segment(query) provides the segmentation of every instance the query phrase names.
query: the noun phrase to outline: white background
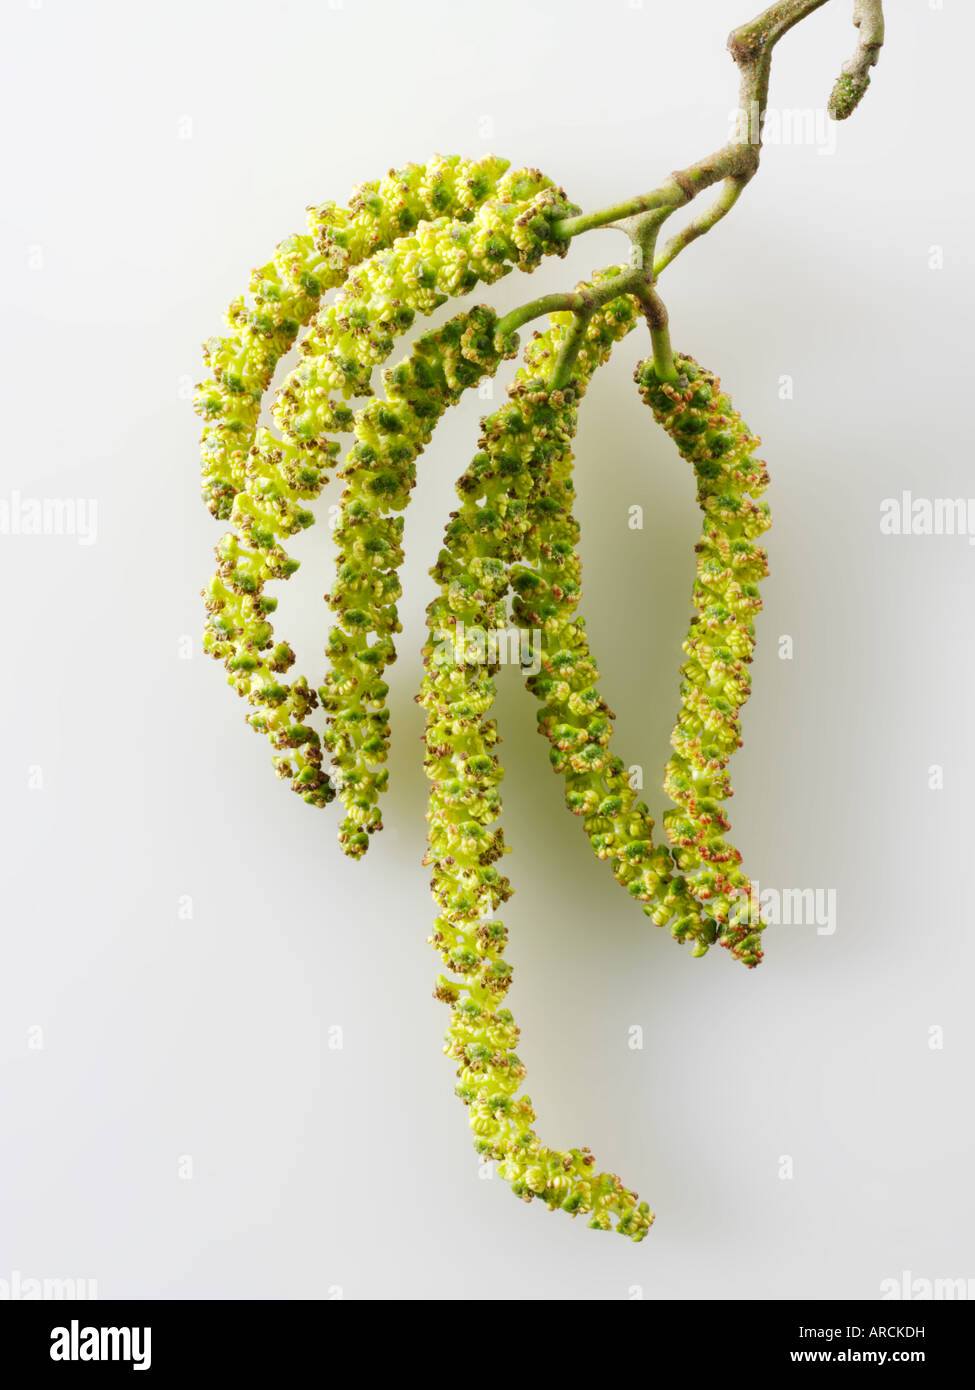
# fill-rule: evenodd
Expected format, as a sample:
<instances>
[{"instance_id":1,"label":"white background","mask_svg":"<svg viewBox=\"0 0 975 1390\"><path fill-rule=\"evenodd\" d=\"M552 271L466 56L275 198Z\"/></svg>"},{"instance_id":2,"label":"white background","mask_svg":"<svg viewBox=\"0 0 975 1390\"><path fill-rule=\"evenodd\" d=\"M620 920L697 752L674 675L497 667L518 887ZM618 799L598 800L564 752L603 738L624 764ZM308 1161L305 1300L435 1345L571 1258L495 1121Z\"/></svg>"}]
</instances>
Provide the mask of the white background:
<instances>
[{"instance_id":1,"label":"white background","mask_svg":"<svg viewBox=\"0 0 975 1390\"><path fill-rule=\"evenodd\" d=\"M5 872L0 989L0 1276L94 1278L100 1296L553 1299L879 1297L883 1279L973 1277L970 833L973 549L966 537L882 536L879 507L886 496L967 497L972 488L972 204L967 183L975 12L960 0L890 2L887 47L867 100L835 144L770 142L760 175L729 219L662 278L677 346L717 370L763 444L773 479L770 578L735 781L734 836L760 885L836 890L836 933L803 924L769 929L765 965L748 973L718 950L697 961L643 917L584 848L515 672L501 682L513 992L541 1135L551 1145L588 1145L659 1213L642 1246L519 1202L479 1170L441 1041L447 1011L430 997L439 962L430 950L418 657L440 529L475 441L481 401L466 401L426 451L408 524L401 659L391 672L394 746L386 831L359 865L337 851L334 812L309 809L278 782L220 667L200 654L201 599L220 529L200 504L190 384L203 377L198 345L311 202L346 199L355 183L435 152L495 153L546 170L585 209L640 192L724 141L737 87L724 36L751 13L748 1L581 0L91 3L9 0L4 17L4 496L96 499L97 538L0 535L7 654L0 745ZM591 389L577 438L587 615L625 762L642 764L658 816L698 524L691 476L638 399L630 374L647 341L634 332ZM835 0L783 41L775 61L771 108L820 111L853 40L849 3ZM303 565L281 602L280 624L314 683L321 677L331 539L324 523L294 544ZM581 237L567 259L473 296L508 308L626 254L618 232ZM628 529L630 506L645 507L644 530Z\"/></svg>"}]
</instances>

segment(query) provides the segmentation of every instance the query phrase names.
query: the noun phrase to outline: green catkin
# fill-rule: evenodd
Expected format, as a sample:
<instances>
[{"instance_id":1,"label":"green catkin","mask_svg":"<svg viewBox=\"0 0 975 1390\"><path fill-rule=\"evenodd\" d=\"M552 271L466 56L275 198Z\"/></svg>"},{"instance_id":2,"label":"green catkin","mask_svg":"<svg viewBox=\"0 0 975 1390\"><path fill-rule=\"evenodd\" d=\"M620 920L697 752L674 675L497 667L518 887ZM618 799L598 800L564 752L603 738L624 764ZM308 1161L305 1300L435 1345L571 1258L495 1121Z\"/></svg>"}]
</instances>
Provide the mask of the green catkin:
<instances>
[{"instance_id":1,"label":"green catkin","mask_svg":"<svg viewBox=\"0 0 975 1390\"><path fill-rule=\"evenodd\" d=\"M272 739L275 768L308 803L324 807L336 792L323 766L322 741L306 720L319 701L306 679L281 680L296 658L288 643L275 641L270 616L278 602L262 592L269 579L287 579L298 567L279 542L314 523L308 506L328 480L323 466L340 451L325 432L364 431L353 452L357 465L367 464L371 422L321 394L324 382L300 364L283 384L276 409L284 438L256 426L261 403L278 360L291 347L301 326L314 319L322 293L346 281L356 265L368 268L382 255L384 265L369 281L376 293L363 297L358 279L349 290L357 319L350 336L349 314L332 306L317 317L310 335L325 359L351 364L343 395L368 384L370 366L392 350L394 338L412 324L413 309L396 296L398 269L408 278L415 261L415 229L428 250L446 242L441 283L461 293L479 278L457 274L458 246L469 246L468 223L490 198L490 210L476 223L474 245L489 258L485 278L498 278L504 256L529 269L547 250L565 250L550 234L550 221L571 209L560 192L534 170L503 176L508 164L492 156L476 162L436 157L429 166L410 166L357 190L347 211L328 204L308 210L313 235L282 242L274 260L252 276L253 310L236 300L228 314L231 336L210 340L204 351L215 378L198 388L197 408L207 421L202 442L204 495L212 512L235 526L217 545L218 572L204 592L210 617L204 647L227 665L229 682L256 707L247 722ZM361 825L378 826L378 811L363 804L379 792L360 765L339 769L349 811L340 833L350 853L361 853ZM376 689L380 689L386 646L381 638L366 657ZM460 349L446 366L453 387L473 374ZM363 724L364 741L377 751L374 709ZM472 327L467 347L486 358L481 334ZM430 296L424 285L418 307L429 313ZM396 426L395 409L375 416ZM397 260L395 249L406 239L411 249ZM341 562L335 601L341 606ZM388 510L378 494L374 505ZM361 707L357 698L349 722Z\"/></svg>"},{"instance_id":2,"label":"green catkin","mask_svg":"<svg viewBox=\"0 0 975 1390\"><path fill-rule=\"evenodd\" d=\"M553 304L568 306L528 348L504 406L483 420L478 452L461 479L436 566L419 700L426 712L424 767L430 782L427 863L438 913L430 940L446 967L433 992L451 1008L444 1050L458 1064L456 1093L467 1106L477 1151L526 1203L535 1199L642 1242L655 1216L613 1173L597 1173L590 1149L550 1149L537 1136L514 1019L505 1002L512 979L505 928L495 915L512 890L498 866L505 852L494 702L499 667L541 637L541 665L527 680L570 810L581 820L591 847L651 918L702 956L716 941L749 967L760 962L762 922L721 804L732 794L727 767L737 747L767 556L756 542L770 524L758 446L715 378L688 357L672 355L656 274L725 215L758 168L736 139L651 192L584 215L537 169L509 170L508 161L437 156L357 187L347 209L328 203L308 209L308 232L286 239L227 310L227 333L204 344L211 377L197 388L204 498L212 515L233 527L217 545L217 573L206 588L206 650L226 664L229 683L252 705L246 720L273 742L275 768L308 803L323 807L340 793L346 811L338 835L345 854L361 858L378 829L390 733L385 671L396 656L404 513L416 481L416 462L444 411L518 349L500 324L526 324ZM599 674L578 609L582 574L574 500L572 443L587 383L643 312L650 323L653 354L635 373L643 398L694 469L703 520L672 750L664 784L674 806L663 815L667 844L654 847L652 818L610 746L614 715L598 689ZM317 691L302 676L286 681L296 655L273 631L267 582L289 578L299 567L284 545L308 526L344 433L353 437L339 472L345 486L335 528L338 550L326 671ZM385 397L373 398L373 378L420 316L517 268L530 273L546 254L566 255L573 237L592 228L624 225L638 255L627 270L611 267L570 295L543 295L504 317L475 306L419 338L406 358L382 372ZM884 34L880 0L857 2L860 43L830 97L830 115L844 120L866 92ZM789 25L774 5L729 40L746 84L762 86L772 48ZM718 199L654 255L659 229L675 210L723 179ZM298 362L277 393L269 429L258 424L273 375L304 329ZM307 720L322 705L323 737Z\"/></svg>"},{"instance_id":3,"label":"green catkin","mask_svg":"<svg viewBox=\"0 0 975 1390\"><path fill-rule=\"evenodd\" d=\"M339 549L336 592L327 597L339 620L329 635L327 653L331 666L318 693L328 721L324 742L338 776L347 813L340 825L339 840L346 854L358 858L368 847L370 833L381 828L378 800L388 780L385 768L390 734L384 669L396 656L392 635L401 631L395 604L401 593L398 571L402 560L403 515L416 477L415 461L444 411L486 375L493 376L502 360L516 355L517 337L499 338L494 311L478 306L418 340L410 356L386 373L386 399L370 403L356 414L355 443L341 476L348 482L336 531Z\"/></svg>"},{"instance_id":4,"label":"green catkin","mask_svg":"<svg viewBox=\"0 0 975 1390\"><path fill-rule=\"evenodd\" d=\"M570 450L546 468L533 469L533 487L527 502L529 529L524 541L523 562L512 566L513 617L523 634L538 632L541 640L541 670L526 680L527 687L542 703L538 728L552 744L552 767L565 778L567 807L581 818L595 855L610 862L614 875L658 926L668 925L676 940L692 942L694 955L703 955L716 940L749 967L761 961L760 922L750 931L742 930L743 903L696 901L667 847L653 848L653 822L646 804L636 799L623 762L611 752L613 713L598 691L599 670L590 650L583 617L572 617L581 597L581 562L577 548L579 528L573 514L572 454ZM563 329L527 349L526 358L542 371L572 324L571 314L554 314L551 322ZM589 326L580 351L580 362L595 350L605 362L610 347L603 324ZM620 312L625 332L637 321L632 308ZM617 273L612 267L593 283Z\"/></svg>"},{"instance_id":5,"label":"green catkin","mask_svg":"<svg viewBox=\"0 0 975 1390\"><path fill-rule=\"evenodd\" d=\"M720 927L692 898L667 848L653 845L653 821L647 805L635 796L624 764L610 749L614 714L598 690L599 671L589 647L583 618L573 616L581 596L581 563L577 549L579 526L574 517L573 456L568 443L564 452L530 468L532 487L527 499L528 528L520 562L512 563L513 619L523 633L540 633L541 668L525 683L543 706L538 715L539 731L550 741L552 768L566 780L566 805L582 822L595 856L609 862L614 876L657 925L668 925L677 941L692 941L695 955L703 955L719 935ZM613 325L600 320L590 322L577 360L588 376L607 359L614 341L630 331L639 318L633 301L628 298L617 300ZM553 314L553 330L527 349L526 358L542 373L573 322L570 314ZM570 441L576 429L577 408L568 415Z\"/></svg>"},{"instance_id":6,"label":"green catkin","mask_svg":"<svg viewBox=\"0 0 975 1390\"><path fill-rule=\"evenodd\" d=\"M868 71L851 75L844 73L838 78L831 93L828 105L829 115L835 120L840 121L848 119L861 101L870 85L871 79Z\"/></svg>"},{"instance_id":7,"label":"green catkin","mask_svg":"<svg viewBox=\"0 0 975 1390\"><path fill-rule=\"evenodd\" d=\"M682 667L681 706L671 740L674 752L666 771L665 788L676 807L663 815L667 836L693 897L724 924L723 942L738 956L751 951L760 959L751 882L740 869L741 855L723 836L730 827L720 803L732 794L726 766L741 742L739 714L751 690L748 672L755 644L754 617L761 607L758 584L768 573L767 554L755 541L771 526L768 504L757 500L769 485L766 465L754 455L760 443L747 428L716 377L687 356L676 357L677 381L661 381L651 359L640 364L634 375L643 398L695 471L698 500L704 515L693 590L694 613L684 649L688 659Z\"/></svg>"},{"instance_id":8,"label":"green catkin","mask_svg":"<svg viewBox=\"0 0 975 1390\"><path fill-rule=\"evenodd\" d=\"M329 718L325 740L347 812L339 827L340 845L348 855L359 858L382 823L379 799L386 785L385 759L389 736L385 668L395 657L402 523L394 514L406 508L415 482L415 460L443 411L515 349L494 341L495 317L490 310L480 309L426 339L408 374L405 366L386 376L387 398L359 409L354 418L355 439L340 473L346 484L336 531L339 548L336 582L329 601L337 620L326 648L330 666L320 691ZM419 224L414 233L374 257L351 277L342 295L318 317L302 345L303 361L282 389L276 409L280 426L296 442L317 437L323 429L352 420L351 412L325 394L338 389L344 397L371 393L370 378L375 366L389 355L395 335L408 329L416 313L430 314L451 296L464 294L481 282L492 283L515 267L531 272L545 254L564 255L568 243L553 237L551 223L571 210L564 194L535 169L507 173L468 224L447 218Z\"/></svg>"},{"instance_id":9,"label":"green catkin","mask_svg":"<svg viewBox=\"0 0 975 1390\"><path fill-rule=\"evenodd\" d=\"M309 233L293 235L280 243L272 260L252 273L250 305L240 295L227 310L228 336L210 338L203 351L213 377L197 387L196 410L206 421L201 444L205 501L216 518L229 519L233 499L245 482L248 455L254 443L262 401L278 361L291 349L301 328L308 324L318 309L323 293L344 283L353 269L412 230L420 220L446 216L469 221L477 207L494 192L509 163L492 155L476 161L436 156L427 166L411 165L356 188L347 210L328 203L308 208Z\"/></svg>"},{"instance_id":10,"label":"green catkin","mask_svg":"<svg viewBox=\"0 0 975 1390\"><path fill-rule=\"evenodd\" d=\"M432 892L440 911L431 940L455 979L441 976L434 994L452 1007L444 1051L459 1063L457 1095L468 1105L478 1153L499 1163L499 1174L524 1201L540 1197L550 1208L588 1216L591 1228L614 1229L640 1242L652 1224L653 1214L614 1174L594 1173L594 1158L588 1149L555 1150L543 1144L534 1130L535 1113L528 1097L517 1094L526 1072L515 1050L520 1032L503 1001L511 981L511 968L502 958L507 933L493 915L512 890L496 866L505 850L502 830L494 827L501 810L500 783L503 773L493 749L499 738L491 714L498 661L490 646L506 627L507 556L519 552L529 528L526 509L533 468L564 454L571 431L574 398L583 390L590 363L586 358L564 390L552 390L530 365L520 370L509 390L509 402L485 421L481 449L457 486L461 504L447 528L444 549L432 573L441 590L428 609L429 637L424 649L425 671L419 700L427 710L425 767L431 782L427 863L433 867ZM604 326L608 342L622 334L627 308L617 301L593 316L596 336Z\"/></svg>"},{"instance_id":11,"label":"green catkin","mask_svg":"<svg viewBox=\"0 0 975 1390\"><path fill-rule=\"evenodd\" d=\"M210 616L204 648L226 663L234 687L256 707L247 717L252 727L272 738L276 771L307 801L320 807L334 799L335 787L323 768L323 746L335 754L349 811L342 833L354 843L368 819L383 783L389 729L382 670L393 656L390 633L397 622L390 595L399 595L396 569L401 559L402 518L385 515L393 501L392 480L403 490L412 485L414 461L446 407L516 350L516 340L497 339L495 313L476 307L421 338L410 355L387 374L388 400L368 404L354 418L357 436L370 439L377 467L363 472L361 499L345 508L340 526L342 598L348 638L335 629L329 642L333 668L317 695L302 676L289 685L279 679L296 659L289 645L275 642L268 617L278 602L262 592L268 579L288 577L298 566L275 541L276 534L290 534L309 523L298 513L298 488L309 467L295 445L264 446L249 462L248 487L235 498L233 515L249 547L231 532L217 547L220 569L205 591ZM323 741L305 720L321 699L330 724ZM241 504L254 498L259 477L268 497L259 517ZM256 471L276 453L275 469L269 477ZM289 471L294 487L281 481Z\"/></svg>"},{"instance_id":12,"label":"green catkin","mask_svg":"<svg viewBox=\"0 0 975 1390\"><path fill-rule=\"evenodd\" d=\"M204 590L208 619L203 648L226 665L229 683L255 707L246 717L252 728L269 736L276 751L274 762L279 777L290 779L293 787L310 803L322 807L334 799L334 791L323 767L319 735L305 721L317 704L317 697L303 676L289 683L282 678L296 658L289 644L275 640L270 618L278 602L263 591L268 580L289 578L298 565L276 541L277 534L291 534L310 523L300 502L316 496L325 478L291 446L280 444L266 446L248 462L247 488L235 497L232 512L240 534L228 533L217 545L218 570Z\"/></svg>"},{"instance_id":13,"label":"green catkin","mask_svg":"<svg viewBox=\"0 0 975 1390\"><path fill-rule=\"evenodd\" d=\"M412 231L399 237L388 249L379 250L351 273L335 302L318 312L299 348L302 360L279 392L273 413L284 434L298 443L332 429L330 392L339 391L343 398L372 395L370 381L374 368L389 357L395 339L410 329L417 313L429 315L449 299L467 294L480 283L491 284L517 267L532 271L546 253L565 254L570 243L553 235L551 223L574 212L563 193L538 171L522 169L504 174L491 196L467 219L446 215L418 223Z\"/></svg>"}]
</instances>

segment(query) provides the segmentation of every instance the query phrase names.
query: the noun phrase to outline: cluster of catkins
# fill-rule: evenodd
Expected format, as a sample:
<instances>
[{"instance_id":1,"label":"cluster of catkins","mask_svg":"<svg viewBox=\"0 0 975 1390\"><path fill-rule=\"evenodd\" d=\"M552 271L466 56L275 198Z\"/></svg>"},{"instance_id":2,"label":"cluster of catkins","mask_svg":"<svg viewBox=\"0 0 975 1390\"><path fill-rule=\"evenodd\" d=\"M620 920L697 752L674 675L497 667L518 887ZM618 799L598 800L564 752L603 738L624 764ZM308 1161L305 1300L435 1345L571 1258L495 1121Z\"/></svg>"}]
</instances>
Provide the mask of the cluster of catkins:
<instances>
[{"instance_id":1,"label":"cluster of catkins","mask_svg":"<svg viewBox=\"0 0 975 1390\"><path fill-rule=\"evenodd\" d=\"M445 1049L459 1064L458 1094L468 1105L477 1148L520 1195L642 1240L654 1216L615 1175L597 1172L589 1149L552 1150L539 1140L516 1046L519 1031L503 1002L511 981L503 926L494 915L512 891L498 865L505 851L493 705L499 659L491 641L513 625L542 641L541 667L528 681L569 808L581 820L592 849L653 920L702 954L716 941L749 967L761 960L761 926L720 803L731 794L726 765L736 747L766 556L754 541L770 523L759 496L768 479L752 438L717 381L689 358L678 358L676 379L660 379L650 359L636 370L641 394L695 471L704 519L678 717L665 785L676 807L664 816L667 845L653 845L650 811L631 789L624 762L610 750L613 716L597 687L599 675L577 607L582 590L572 476L578 405L594 372L640 319L640 304L627 292L606 299L621 271L610 268L581 290L599 289L603 307L590 312L567 377L556 388L552 375L572 334L573 314L558 314L529 345L504 405L483 421L479 450L457 484L460 506L451 516L434 574L439 593L430 606L422 688L430 794L428 859L439 914L431 940L446 964L435 993L452 1008ZM250 702L249 724L272 739L277 771L314 806L343 800L340 840L347 855L360 857L379 828L389 739L386 668L395 657L403 523L420 455L444 411L518 350L517 338L501 333L493 310L477 305L417 338L407 356L382 374L386 394L373 398L372 377L415 321L454 297L568 248L552 227L574 211L563 193L535 170L512 171L492 157L477 162L439 158L359 188L347 209L310 208L310 235L290 238L252 279L252 305L232 304L229 335L206 344L213 378L200 388L205 498L213 514L233 527L217 546L218 572L205 590L209 619L205 646L227 666L230 683ZM281 542L306 527L343 433L352 436L338 471L343 481L327 666L317 690L303 677L286 681L295 653L273 635L267 581L288 578L297 567ZM257 423L275 368L305 326L299 362L277 391L271 430ZM320 735L307 720L319 703L326 719Z\"/></svg>"},{"instance_id":2,"label":"cluster of catkins","mask_svg":"<svg viewBox=\"0 0 975 1390\"><path fill-rule=\"evenodd\" d=\"M347 210L329 204L309 209L310 233L282 242L273 261L253 273L250 306L237 299L228 312L229 335L209 340L204 351L214 377L199 388L197 406L207 423L202 442L204 494L212 513L233 526L217 547L218 572L207 588L207 649L227 665L231 683L254 707L247 722L272 738L277 772L312 804L325 805L339 792L347 809L339 833L346 853L358 857L381 822L378 807L388 743L385 668L394 655L403 511L415 479L415 461L445 409L516 350L515 340L498 340L494 312L477 307L417 341L409 357L386 375L387 398L354 412L347 401L372 394L370 377L416 320L481 282L491 283L514 267L531 271L546 253L564 254L567 243L552 236L551 224L575 209L536 169L506 172L507 164L493 157L471 162L452 157L394 172L357 190ZM317 692L304 678L282 680L296 658L287 642L275 641L270 619L277 601L263 592L269 580L289 578L298 566L281 542L314 522L307 503L319 495L345 432L354 435L340 474L346 484L336 531L339 544L337 585L330 601L337 620L328 647L329 668ZM262 403L277 364L306 325L299 363L280 387L272 413L278 434L258 425ZM306 721L320 700L328 718L322 738ZM329 289L339 290L332 303L321 302Z\"/></svg>"},{"instance_id":3,"label":"cluster of catkins","mask_svg":"<svg viewBox=\"0 0 975 1390\"><path fill-rule=\"evenodd\" d=\"M756 583L767 573L767 555L754 541L770 524L767 504L755 500L769 483L765 465L753 455L759 441L751 435L717 381L689 358L678 357L676 382L658 380L652 359L640 364L635 375L644 398L695 470L705 527L696 548L695 611L684 649L690 659L682 668L681 707L671 739L675 753L667 768L664 787L678 807L663 816L668 846L653 848L650 812L631 789L625 763L610 752L613 713L597 690L598 673L582 617L573 616L581 593L581 564L576 547L579 529L573 515L572 455L569 450L537 485L531 501L533 537L512 577L514 618L523 630L541 632L542 667L527 683L542 704L538 726L552 744L552 765L565 778L567 807L582 819L594 853L611 862L614 874L658 926L670 923L674 938L691 940L698 956L716 941L750 967L761 960L760 925L749 879L740 871L741 854L720 837L729 827L719 802L733 795L726 764L740 742L739 710L751 691L746 670L754 647L754 616L761 604Z\"/></svg>"}]
</instances>

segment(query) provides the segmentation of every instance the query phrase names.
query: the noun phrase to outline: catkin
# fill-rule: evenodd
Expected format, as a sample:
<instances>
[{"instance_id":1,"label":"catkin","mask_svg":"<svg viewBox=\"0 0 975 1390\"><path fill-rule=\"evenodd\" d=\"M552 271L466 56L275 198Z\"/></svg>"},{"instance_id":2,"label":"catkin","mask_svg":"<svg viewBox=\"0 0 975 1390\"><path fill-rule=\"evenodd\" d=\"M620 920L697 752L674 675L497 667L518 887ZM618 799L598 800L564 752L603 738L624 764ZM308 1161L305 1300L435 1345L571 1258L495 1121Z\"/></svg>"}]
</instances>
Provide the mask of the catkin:
<instances>
[{"instance_id":1,"label":"catkin","mask_svg":"<svg viewBox=\"0 0 975 1390\"><path fill-rule=\"evenodd\" d=\"M339 474L346 483L336 530L339 547L336 582L328 599L337 619L326 648L329 665L320 693L329 719L324 743L332 759L346 813L338 828L341 847L352 857L361 857L381 822L380 798L388 780L384 765L389 738L385 667L396 658L394 635L400 631L396 602L400 594L402 516L415 482L415 460L444 410L515 351L518 340L496 341L496 318L489 309L477 309L421 340L410 362L386 375L387 398L362 407L354 416L354 440ZM371 372L390 352L393 333L481 282L492 283L515 267L531 272L545 254L564 255L567 244L552 234L552 223L570 209L563 192L535 169L507 173L468 224L446 218L419 224L414 233L378 255L351 278L345 292L316 320L303 345L304 360L279 395L278 422L294 437L312 436L322 425L323 409L333 418L342 409L324 394L337 389L345 396L368 394Z\"/></svg>"},{"instance_id":2,"label":"catkin","mask_svg":"<svg viewBox=\"0 0 975 1390\"><path fill-rule=\"evenodd\" d=\"M765 463L754 455L761 441L750 433L717 378L689 357L676 357L677 382L661 381L650 360L640 364L635 375L643 398L694 469L703 521L693 589L694 612L684 650L688 660L681 668L681 704L671 741L674 752L666 769L665 788L676 807L663 815L666 833L693 897L722 923L721 942L739 956L760 958L760 922L756 921L751 882L740 868L741 854L724 836L731 826L720 803L733 794L726 766L741 742L740 712L750 693L749 669L755 644L754 618L761 606L758 584L768 574L767 552L755 542L771 526L768 504L758 499L770 483Z\"/></svg>"},{"instance_id":3,"label":"catkin","mask_svg":"<svg viewBox=\"0 0 975 1390\"><path fill-rule=\"evenodd\" d=\"M574 614L581 596L581 562L578 551L579 526L573 515L573 454L568 447L562 456L532 470L532 489L527 498L528 526L521 560L512 563L513 617L523 632L541 634L541 670L527 679L528 689L542 702L538 729L550 741L552 767L565 778L567 807L581 819L594 854L610 863L614 875L656 925L667 926L676 940L691 942L695 955L702 955L717 941L750 967L761 960L760 929L746 892L731 900L699 892L699 880L688 881L685 862L666 846L654 847L650 811L630 787L626 766L611 750L614 714L598 690L599 671L589 645L584 619ZM532 345L525 355L543 371L548 368L571 323L570 315L552 315L560 331ZM598 363L605 361L613 342L602 323L589 325L579 356L580 365L593 353ZM631 301L620 312L620 323L627 332L637 319ZM575 433L576 413L571 415L571 434ZM742 927L750 918L752 930Z\"/></svg>"},{"instance_id":4,"label":"catkin","mask_svg":"<svg viewBox=\"0 0 975 1390\"><path fill-rule=\"evenodd\" d=\"M413 462L443 410L514 348L511 342L495 344L493 313L477 310L419 342L416 353L386 378L392 397L354 412L345 402L350 396L371 394L369 376L421 313L483 280L492 282L515 265L530 271L546 252L565 253L550 224L571 209L563 193L534 169L505 173L508 164L492 156L475 162L436 157L427 167L413 165L357 190L347 210L327 204L309 210L310 235L282 242L273 261L253 274L251 308L236 300L228 313L229 337L210 339L204 353L214 375L198 389L197 408L207 421L201 445L205 497L212 512L234 526L217 546L217 572L204 591L209 618L204 648L227 666L229 683L254 706L247 722L272 739L275 769L309 803L323 807L341 790L346 806L339 837L347 853L360 856L380 821L378 806L388 732L382 672L394 655L401 520L384 537L380 519L405 506L414 477ZM320 699L305 677L282 680L296 658L288 643L275 639L271 618L278 601L263 592L269 580L289 578L299 566L280 542L314 523L310 504L328 481L325 466L341 449L328 435L352 431L356 437L342 473L347 482L339 523L339 570L331 601L339 620L327 647L331 666L324 684L328 726L324 746L338 761L334 781L324 767L322 739L306 720ZM276 364L310 321L300 363L283 382L273 411L282 437L256 423ZM318 306L327 288L347 285L333 305ZM370 526L372 549L365 556L360 543Z\"/></svg>"},{"instance_id":5,"label":"catkin","mask_svg":"<svg viewBox=\"0 0 975 1390\"><path fill-rule=\"evenodd\" d=\"M251 273L249 304L241 295L227 309L228 335L209 339L203 353L213 376L197 387L196 409L206 422L200 445L205 499L215 517L229 519L234 498L245 483L248 457L254 444L261 405L276 366L293 345L300 330L312 320L326 291L344 284L352 270L411 231L421 220L445 216L469 221L477 207L494 192L509 163L492 155L476 162L436 156L428 166L408 165L383 179L362 184L355 191L347 209L328 202L308 209L308 233L293 235L280 243L272 260Z\"/></svg>"},{"instance_id":6,"label":"catkin","mask_svg":"<svg viewBox=\"0 0 975 1390\"><path fill-rule=\"evenodd\" d=\"M525 505L533 470L564 454L570 435L574 398L585 387L581 376L556 392L529 365L521 369L509 390L509 402L485 421L480 450L457 486L462 504L447 526L444 548L433 572L440 591L428 610L428 641L424 649L425 673L419 699L427 711L425 768L430 781L428 864L433 868L432 891L439 910L431 940L454 979L441 975L434 993L452 1008L444 1051L459 1063L457 1094L467 1104L478 1153L499 1163L499 1173L526 1202L539 1196L550 1208L588 1216L591 1228L616 1230L639 1242L654 1220L651 1211L613 1174L597 1172L589 1149L555 1150L542 1143L534 1129L535 1113L528 1096L518 1094L526 1072L515 1050L520 1032L504 1003L512 973L503 956L507 933L494 914L512 891L497 866L505 850L500 816L502 768L494 751L498 738L492 711L497 663L490 642L507 623L508 557L520 551L530 528ZM614 303L595 316L611 341L621 325L622 306Z\"/></svg>"},{"instance_id":7,"label":"catkin","mask_svg":"<svg viewBox=\"0 0 975 1390\"><path fill-rule=\"evenodd\" d=\"M386 374L386 399L369 404L356 414L355 443L341 475L347 484L336 529L338 547L336 587L328 599L337 619L328 639L329 669L318 692L328 721L324 742L339 781L346 812L338 833L344 852L358 858L368 847L370 833L381 828L379 798L387 783L385 764L390 736L385 667L396 658L393 635L401 630L395 603L401 592L398 573L402 560L403 512L415 482L415 462L444 411L486 375L492 376L503 359L514 355L518 339L498 336L496 315L488 308L475 308L418 340L411 355Z\"/></svg>"}]
</instances>

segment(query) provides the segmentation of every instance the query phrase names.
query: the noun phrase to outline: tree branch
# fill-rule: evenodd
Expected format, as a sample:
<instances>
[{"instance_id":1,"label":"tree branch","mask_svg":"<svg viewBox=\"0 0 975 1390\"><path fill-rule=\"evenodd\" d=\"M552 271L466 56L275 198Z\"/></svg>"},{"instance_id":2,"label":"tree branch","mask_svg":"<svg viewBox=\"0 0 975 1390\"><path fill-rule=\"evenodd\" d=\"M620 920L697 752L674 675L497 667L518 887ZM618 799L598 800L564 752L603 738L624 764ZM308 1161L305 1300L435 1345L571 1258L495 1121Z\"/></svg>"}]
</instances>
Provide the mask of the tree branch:
<instances>
[{"instance_id":1,"label":"tree branch","mask_svg":"<svg viewBox=\"0 0 975 1390\"><path fill-rule=\"evenodd\" d=\"M555 222L552 229L557 236L569 238L596 227L623 226L635 241L643 220L653 218L656 226L717 182L728 183L713 206L668 243L656 264L657 273L671 262L684 248L713 227L729 211L759 168L773 52L780 39L802 20L826 4L829 0L780 0L751 21L734 29L727 44L740 72L738 123L733 137L718 150L682 170L676 171L655 190L600 210ZM854 22L860 30L858 50L844 67L830 99L830 113L837 119L845 119L860 101L869 83L869 68L875 65L884 36L882 0L854 0Z\"/></svg>"},{"instance_id":2,"label":"tree branch","mask_svg":"<svg viewBox=\"0 0 975 1390\"><path fill-rule=\"evenodd\" d=\"M626 232L637 251L636 264L617 279L611 293L632 293L641 301L650 323L656 361L664 373L673 362L669 357L666 311L654 293L656 278L686 247L710 230L729 213L759 168L773 52L780 39L801 21L826 4L829 0L779 0L751 21L733 30L727 44L740 73L738 120L734 134L721 149L672 174L657 189L598 210L553 222L552 232L565 240L595 228L611 226ZM884 39L883 0L854 0L853 21L859 31L857 50L844 66L830 98L829 112L836 119L846 119L857 106L870 83L870 69L876 64ZM584 318L602 299L602 288L598 296L574 294L545 296L512 312L498 326L509 332L548 310L569 310ZM724 185L714 202L665 244L657 256L654 250L660 227L673 213L719 182ZM571 365L573 348L569 344L559 372L560 378Z\"/></svg>"}]
</instances>

